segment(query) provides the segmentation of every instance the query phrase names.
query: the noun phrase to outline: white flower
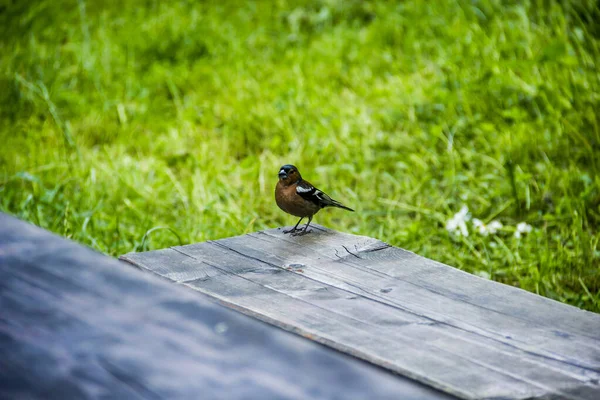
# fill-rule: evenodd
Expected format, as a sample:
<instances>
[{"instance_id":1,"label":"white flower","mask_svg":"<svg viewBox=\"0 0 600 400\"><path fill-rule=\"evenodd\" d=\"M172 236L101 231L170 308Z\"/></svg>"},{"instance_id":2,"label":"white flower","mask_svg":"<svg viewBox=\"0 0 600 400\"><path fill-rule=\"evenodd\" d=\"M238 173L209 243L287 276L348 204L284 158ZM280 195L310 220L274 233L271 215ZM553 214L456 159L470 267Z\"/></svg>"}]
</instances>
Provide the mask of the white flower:
<instances>
[{"instance_id":1,"label":"white flower","mask_svg":"<svg viewBox=\"0 0 600 400\"><path fill-rule=\"evenodd\" d=\"M490 234L496 234L498 230L502 228L503 224L500 222L495 220L486 225L483 221L480 220L475 218L472 222L475 228L478 229L479 233L484 236L488 236Z\"/></svg>"},{"instance_id":2,"label":"white flower","mask_svg":"<svg viewBox=\"0 0 600 400\"><path fill-rule=\"evenodd\" d=\"M520 222L516 227L516 230L514 234L515 238L521 238L521 236L528 233L532 231L532 226L524 222Z\"/></svg>"},{"instance_id":3,"label":"white flower","mask_svg":"<svg viewBox=\"0 0 600 400\"><path fill-rule=\"evenodd\" d=\"M447 221L446 225L446 229L451 233L457 234L459 236L461 235L467 237L469 234L466 223L468 221L471 219L467 206L463 206L459 212L455 214L452 218Z\"/></svg>"},{"instance_id":4,"label":"white flower","mask_svg":"<svg viewBox=\"0 0 600 400\"><path fill-rule=\"evenodd\" d=\"M503 228L503 224L501 222L494 220L488 224L488 229L490 232L490 233L494 234L499 230Z\"/></svg>"}]
</instances>

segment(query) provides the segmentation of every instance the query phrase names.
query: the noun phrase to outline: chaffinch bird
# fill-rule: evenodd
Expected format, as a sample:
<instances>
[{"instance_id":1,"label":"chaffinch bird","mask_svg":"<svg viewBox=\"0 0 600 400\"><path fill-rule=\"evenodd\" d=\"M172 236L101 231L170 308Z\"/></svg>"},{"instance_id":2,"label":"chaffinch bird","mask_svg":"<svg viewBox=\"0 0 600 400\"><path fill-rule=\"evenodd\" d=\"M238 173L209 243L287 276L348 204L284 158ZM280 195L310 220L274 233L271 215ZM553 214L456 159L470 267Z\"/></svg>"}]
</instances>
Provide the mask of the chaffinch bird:
<instances>
[{"instance_id":1,"label":"chaffinch bird","mask_svg":"<svg viewBox=\"0 0 600 400\"><path fill-rule=\"evenodd\" d=\"M278 174L279 180L275 189L275 197L277 205L284 211L300 218L297 224L290 230L283 231L286 233L292 233L292 235L305 235L314 215L321 209L327 207L336 207L351 211L355 211L332 199L326 194L302 178L301 174L295 166L287 164L281 167ZM297 228L300 223L305 217L308 217L308 222L303 230Z\"/></svg>"}]
</instances>

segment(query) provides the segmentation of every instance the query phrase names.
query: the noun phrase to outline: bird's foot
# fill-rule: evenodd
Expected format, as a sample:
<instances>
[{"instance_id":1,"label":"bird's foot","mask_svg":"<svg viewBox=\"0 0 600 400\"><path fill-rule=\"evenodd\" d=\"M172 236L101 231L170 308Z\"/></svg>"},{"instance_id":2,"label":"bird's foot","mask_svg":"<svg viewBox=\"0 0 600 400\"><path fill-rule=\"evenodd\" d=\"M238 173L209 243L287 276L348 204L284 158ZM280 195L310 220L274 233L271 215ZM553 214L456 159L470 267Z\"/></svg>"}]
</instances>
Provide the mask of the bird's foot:
<instances>
[{"instance_id":1,"label":"bird's foot","mask_svg":"<svg viewBox=\"0 0 600 400\"><path fill-rule=\"evenodd\" d=\"M285 230L282 232L285 234L291 233L293 236L295 232L300 231L300 229L295 228L291 228L293 229Z\"/></svg>"}]
</instances>

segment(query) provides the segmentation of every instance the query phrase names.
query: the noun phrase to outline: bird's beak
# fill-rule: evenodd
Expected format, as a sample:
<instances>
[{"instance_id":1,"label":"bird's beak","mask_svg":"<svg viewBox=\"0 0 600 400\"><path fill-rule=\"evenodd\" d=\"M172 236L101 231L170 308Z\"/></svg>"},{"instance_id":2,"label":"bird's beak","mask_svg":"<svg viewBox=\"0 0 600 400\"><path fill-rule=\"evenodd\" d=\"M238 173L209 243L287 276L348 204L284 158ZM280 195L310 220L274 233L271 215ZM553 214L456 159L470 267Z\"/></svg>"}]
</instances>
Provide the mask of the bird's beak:
<instances>
[{"instance_id":1,"label":"bird's beak","mask_svg":"<svg viewBox=\"0 0 600 400\"><path fill-rule=\"evenodd\" d=\"M280 179L285 179L287 178L287 174L283 169L279 171L278 175Z\"/></svg>"}]
</instances>

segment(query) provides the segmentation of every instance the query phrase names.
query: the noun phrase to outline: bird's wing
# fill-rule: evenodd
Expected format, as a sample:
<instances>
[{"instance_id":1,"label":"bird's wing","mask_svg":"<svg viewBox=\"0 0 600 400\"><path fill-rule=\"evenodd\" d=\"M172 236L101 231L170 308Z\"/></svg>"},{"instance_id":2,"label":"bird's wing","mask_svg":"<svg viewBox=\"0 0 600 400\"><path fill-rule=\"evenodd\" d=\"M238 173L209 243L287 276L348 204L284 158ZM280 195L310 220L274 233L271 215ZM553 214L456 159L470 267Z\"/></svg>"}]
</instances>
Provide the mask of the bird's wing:
<instances>
[{"instance_id":1,"label":"bird's wing","mask_svg":"<svg viewBox=\"0 0 600 400\"><path fill-rule=\"evenodd\" d=\"M315 187L307 181L302 180L296 184L296 193L306 200L307 200L317 205L321 208L327 207L329 206L334 207L338 207L346 210L355 211L348 207L333 199L323 192Z\"/></svg>"},{"instance_id":2,"label":"bird's wing","mask_svg":"<svg viewBox=\"0 0 600 400\"><path fill-rule=\"evenodd\" d=\"M329 196L306 181L303 180L298 183L296 187L296 191L300 196L306 200L310 201L317 205L321 207L325 207L330 205L334 205L335 201L332 200Z\"/></svg>"}]
</instances>

